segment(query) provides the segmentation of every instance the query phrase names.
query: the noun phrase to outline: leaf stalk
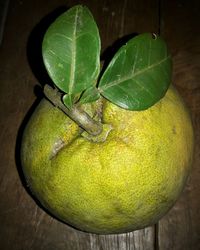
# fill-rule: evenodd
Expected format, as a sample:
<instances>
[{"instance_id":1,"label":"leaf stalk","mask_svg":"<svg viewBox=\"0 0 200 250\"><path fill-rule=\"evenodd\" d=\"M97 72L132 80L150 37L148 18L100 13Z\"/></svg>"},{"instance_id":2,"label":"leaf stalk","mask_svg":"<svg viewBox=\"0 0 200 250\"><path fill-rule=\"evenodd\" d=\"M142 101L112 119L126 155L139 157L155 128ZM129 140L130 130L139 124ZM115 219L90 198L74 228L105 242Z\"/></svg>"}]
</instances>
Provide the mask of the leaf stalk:
<instances>
[{"instance_id":1,"label":"leaf stalk","mask_svg":"<svg viewBox=\"0 0 200 250\"><path fill-rule=\"evenodd\" d=\"M54 106L59 108L61 110L67 115L74 121L83 129L88 133L93 136L97 136L98 135L102 132L103 128L103 127L102 123L95 121L91 116L90 118L89 114L82 109L76 105L75 105L70 109L69 109L63 104L62 99L62 94L55 88L50 87L52 86L46 85L44 87L44 93L46 97Z\"/></svg>"}]
</instances>

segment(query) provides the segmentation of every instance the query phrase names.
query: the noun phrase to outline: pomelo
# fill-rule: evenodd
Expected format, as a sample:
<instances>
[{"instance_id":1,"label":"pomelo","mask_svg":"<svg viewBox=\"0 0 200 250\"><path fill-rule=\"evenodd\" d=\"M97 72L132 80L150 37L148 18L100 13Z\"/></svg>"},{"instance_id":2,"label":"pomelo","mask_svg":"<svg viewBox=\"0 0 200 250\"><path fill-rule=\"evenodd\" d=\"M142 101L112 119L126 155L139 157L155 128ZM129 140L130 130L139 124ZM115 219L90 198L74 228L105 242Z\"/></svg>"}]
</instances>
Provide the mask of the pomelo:
<instances>
[{"instance_id":1,"label":"pomelo","mask_svg":"<svg viewBox=\"0 0 200 250\"><path fill-rule=\"evenodd\" d=\"M193 131L190 116L181 98L173 86L171 86L164 97L153 106L143 111L131 111L125 110L105 100L100 102L102 119L103 123L110 124L113 128L104 142L93 142L82 136L80 128L66 115L44 98L34 112L23 134L21 153L21 158L24 174L33 193L43 206L59 219L83 231L105 234L112 233L122 233L146 227L155 223L171 208L181 193L191 168L193 149ZM88 104L82 107L95 116L95 104Z\"/></svg>"}]
</instances>

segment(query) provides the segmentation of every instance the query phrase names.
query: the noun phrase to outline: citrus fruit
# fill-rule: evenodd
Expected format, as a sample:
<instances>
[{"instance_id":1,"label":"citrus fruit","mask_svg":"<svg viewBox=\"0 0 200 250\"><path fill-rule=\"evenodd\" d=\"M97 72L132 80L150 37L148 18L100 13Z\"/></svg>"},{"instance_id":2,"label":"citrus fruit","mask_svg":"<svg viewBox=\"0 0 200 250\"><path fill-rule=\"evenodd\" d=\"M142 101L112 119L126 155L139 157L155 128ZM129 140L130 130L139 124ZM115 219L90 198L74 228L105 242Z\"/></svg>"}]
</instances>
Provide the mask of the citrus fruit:
<instances>
[{"instance_id":1,"label":"citrus fruit","mask_svg":"<svg viewBox=\"0 0 200 250\"><path fill-rule=\"evenodd\" d=\"M34 195L48 211L64 222L84 231L103 234L114 233L122 233L146 227L155 223L173 206L183 188L191 168L193 145L193 131L190 116L181 98L174 87L170 86L165 96L158 103L143 111L129 111L121 108L105 100L83 106L89 113L95 115L96 110L101 109L102 122L111 125L112 129L105 140L101 142L92 141L83 135L78 125L60 110L44 99L40 103L33 114L23 134L21 153L21 159L24 173L28 184Z\"/></svg>"}]
</instances>

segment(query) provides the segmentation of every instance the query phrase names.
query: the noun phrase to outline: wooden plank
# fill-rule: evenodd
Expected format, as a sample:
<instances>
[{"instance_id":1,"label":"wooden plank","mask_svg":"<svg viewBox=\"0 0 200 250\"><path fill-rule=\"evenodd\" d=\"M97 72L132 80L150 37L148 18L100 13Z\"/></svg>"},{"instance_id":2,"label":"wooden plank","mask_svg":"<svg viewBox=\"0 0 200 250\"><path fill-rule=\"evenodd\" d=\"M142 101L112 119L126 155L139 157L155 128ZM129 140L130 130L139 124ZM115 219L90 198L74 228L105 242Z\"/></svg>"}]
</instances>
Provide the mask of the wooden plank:
<instances>
[{"instance_id":1,"label":"wooden plank","mask_svg":"<svg viewBox=\"0 0 200 250\"><path fill-rule=\"evenodd\" d=\"M0 46L2 41L4 30L5 22L7 14L8 7L9 3L9 0L0 0Z\"/></svg>"},{"instance_id":2,"label":"wooden plank","mask_svg":"<svg viewBox=\"0 0 200 250\"><path fill-rule=\"evenodd\" d=\"M31 249L46 250L62 249L69 250L129 250L150 250L154 249L154 241L155 235L154 226L141 230L126 234L116 235L96 235L84 233L74 229L60 222L49 215L37 205L28 192L24 184L19 161L19 144L21 133L23 130L25 122L21 123L26 116L25 121L30 114L26 115L36 97L33 90L40 96L40 91L35 87L38 81L42 84L46 83L46 75L44 74L41 62L40 45L43 33L52 18L65 8L80 3L88 5L94 15L100 29L100 33L102 38L102 52L117 39L125 35L135 32L140 32L149 31L156 32L158 29L158 11L157 0L126 0L122 1L118 0L90 1L91 0L77 1L68 1L64 0L56 1L35 0L23 1L19 1L11 0L2 44L0 50L1 55L0 70L0 143L2 146L0 153L1 164L0 173L0 239L1 249L18 250L27 250ZM108 49L104 54L105 59L114 52ZM54 13L50 15L47 13Z\"/></svg>"},{"instance_id":3,"label":"wooden plank","mask_svg":"<svg viewBox=\"0 0 200 250\"><path fill-rule=\"evenodd\" d=\"M173 55L174 67L174 74L173 79L179 90L190 108L194 124L196 143L194 158L193 169L183 193L178 201L171 211L160 221L158 229L158 242L159 250L163 250L167 249L174 250L195 250L200 249L200 198L200 172L199 170L200 158L200 92L200 31L199 27L200 21L200 17L199 13L200 9L200 2L195 0L189 1L171 1L163 0L161 8L162 25L161 30L162 35L166 38Z\"/></svg>"}]
</instances>

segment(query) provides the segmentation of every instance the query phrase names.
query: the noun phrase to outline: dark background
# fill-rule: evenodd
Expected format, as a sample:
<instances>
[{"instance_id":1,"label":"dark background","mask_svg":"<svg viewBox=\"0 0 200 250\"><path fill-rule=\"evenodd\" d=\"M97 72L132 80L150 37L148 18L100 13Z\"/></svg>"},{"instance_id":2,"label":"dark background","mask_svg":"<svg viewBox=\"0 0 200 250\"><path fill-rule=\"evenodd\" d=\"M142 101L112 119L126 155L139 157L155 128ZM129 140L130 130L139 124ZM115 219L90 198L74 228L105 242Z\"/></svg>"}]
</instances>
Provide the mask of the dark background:
<instances>
[{"instance_id":1,"label":"dark background","mask_svg":"<svg viewBox=\"0 0 200 250\"><path fill-rule=\"evenodd\" d=\"M10 0L7 6L6 1L0 0L1 11L0 16L0 38L1 42L0 49L0 249L5 250L116 250L179 250L200 250L200 150L199 146L200 126L200 0L195 0L113 0L81 0ZM20 168L18 143L23 126L23 121L34 102L41 94L39 86L47 82L48 78L41 62L40 45L45 30L53 19L65 10L78 3L86 4L93 14L99 27L102 41L103 60L107 58L114 52L110 47L114 42L114 49L119 45L115 42L125 36L133 33L150 32L160 33L166 40L172 53L174 65L173 80L191 111L195 131L196 145L192 172L183 193L175 205L165 217L157 224L145 229L121 235L94 235L78 231L56 220L43 211L34 201L24 186Z\"/></svg>"}]
</instances>

